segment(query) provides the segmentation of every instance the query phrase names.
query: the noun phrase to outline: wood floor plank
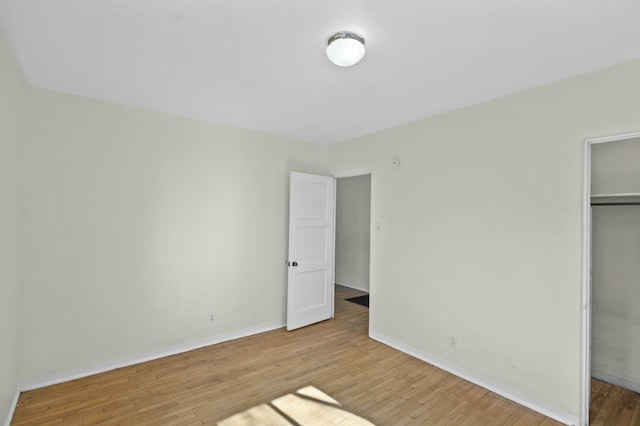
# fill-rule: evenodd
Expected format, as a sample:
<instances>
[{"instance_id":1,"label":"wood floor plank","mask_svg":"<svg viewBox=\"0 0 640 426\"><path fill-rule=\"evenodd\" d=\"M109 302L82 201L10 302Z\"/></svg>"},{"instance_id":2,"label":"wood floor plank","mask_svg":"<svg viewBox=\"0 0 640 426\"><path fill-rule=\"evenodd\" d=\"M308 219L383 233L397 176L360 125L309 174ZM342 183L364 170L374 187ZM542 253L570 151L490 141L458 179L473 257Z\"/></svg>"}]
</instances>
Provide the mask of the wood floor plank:
<instances>
[{"instance_id":1,"label":"wood floor plank","mask_svg":"<svg viewBox=\"0 0 640 426\"><path fill-rule=\"evenodd\" d=\"M593 426L611 425L622 426L630 425L640 426L640 394L597 380L591 379L591 388L590 423Z\"/></svg>"},{"instance_id":2,"label":"wood floor plank","mask_svg":"<svg viewBox=\"0 0 640 426\"><path fill-rule=\"evenodd\" d=\"M172 356L24 393L20 397L12 425L76 424L209 425L307 386L313 386L339 401L343 408L378 425L424 424L429 425L497 425L534 424L555 425L559 423L437 368L368 338L368 309L343 299L366 293L336 285L336 318L291 332L281 329ZM618 393L596 382L592 389L596 417L606 422L606 413L616 412L615 421L637 422L640 418L639 405L633 395ZM617 395L617 399L609 401L609 395Z\"/></svg>"}]
</instances>

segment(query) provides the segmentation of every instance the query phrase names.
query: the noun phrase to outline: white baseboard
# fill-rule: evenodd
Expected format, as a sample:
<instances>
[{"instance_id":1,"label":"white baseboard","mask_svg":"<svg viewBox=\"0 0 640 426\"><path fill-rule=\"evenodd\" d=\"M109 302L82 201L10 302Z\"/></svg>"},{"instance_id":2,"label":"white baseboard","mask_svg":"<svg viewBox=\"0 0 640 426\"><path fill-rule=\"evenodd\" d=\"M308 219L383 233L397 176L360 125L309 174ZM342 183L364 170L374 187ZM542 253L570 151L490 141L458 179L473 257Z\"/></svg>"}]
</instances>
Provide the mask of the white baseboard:
<instances>
[{"instance_id":1,"label":"white baseboard","mask_svg":"<svg viewBox=\"0 0 640 426\"><path fill-rule=\"evenodd\" d=\"M21 382L19 385L19 391L26 391L40 388L77 379L108 371L178 354L208 346L266 332L278 329L285 326L287 322L281 321L271 323L267 323L255 326L223 333L210 337L196 340L165 348L131 356L94 364L84 368L66 371L35 379Z\"/></svg>"},{"instance_id":2,"label":"white baseboard","mask_svg":"<svg viewBox=\"0 0 640 426\"><path fill-rule=\"evenodd\" d=\"M491 383L483 379L476 377L473 373L465 371L447 362L422 353L415 348L409 346L377 333L370 332L370 337L375 340L430 364L484 388L517 403L567 425L579 425L580 421L579 416L564 411L547 403L532 400L529 396L513 390L504 387L498 384Z\"/></svg>"},{"instance_id":3,"label":"white baseboard","mask_svg":"<svg viewBox=\"0 0 640 426\"><path fill-rule=\"evenodd\" d=\"M335 280L335 284L336 284L353 289L369 293L369 289L367 287L365 290L365 288L354 285L347 283L336 281Z\"/></svg>"},{"instance_id":4,"label":"white baseboard","mask_svg":"<svg viewBox=\"0 0 640 426\"><path fill-rule=\"evenodd\" d=\"M640 383L634 382L627 379L622 378L605 373L593 370L591 374L593 378L610 384L630 390L637 393L640 393Z\"/></svg>"},{"instance_id":5,"label":"white baseboard","mask_svg":"<svg viewBox=\"0 0 640 426\"><path fill-rule=\"evenodd\" d=\"M20 394L20 390L18 388L15 395L11 405L9 409L5 423L5 426L10 426L10 425L12 421L15 410L16 409Z\"/></svg>"}]
</instances>

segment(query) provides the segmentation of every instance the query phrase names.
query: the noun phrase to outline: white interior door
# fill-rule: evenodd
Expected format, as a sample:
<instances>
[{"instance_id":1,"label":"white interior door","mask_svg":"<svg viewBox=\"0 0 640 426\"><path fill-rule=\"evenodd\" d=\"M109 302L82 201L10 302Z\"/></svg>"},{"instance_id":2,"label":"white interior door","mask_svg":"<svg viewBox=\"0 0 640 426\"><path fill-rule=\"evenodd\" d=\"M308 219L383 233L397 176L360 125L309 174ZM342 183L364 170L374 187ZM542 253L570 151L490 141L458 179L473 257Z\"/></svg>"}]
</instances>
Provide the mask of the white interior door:
<instances>
[{"instance_id":1,"label":"white interior door","mask_svg":"<svg viewBox=\"0 0 640 426\"><path fill-rule=\"evenodd\" d=\"M288 276L287 329L291 330L331 318L333 314L334 234L334 181L332 177L290 172L290 195Z\"/></svg>"}]
</instances>

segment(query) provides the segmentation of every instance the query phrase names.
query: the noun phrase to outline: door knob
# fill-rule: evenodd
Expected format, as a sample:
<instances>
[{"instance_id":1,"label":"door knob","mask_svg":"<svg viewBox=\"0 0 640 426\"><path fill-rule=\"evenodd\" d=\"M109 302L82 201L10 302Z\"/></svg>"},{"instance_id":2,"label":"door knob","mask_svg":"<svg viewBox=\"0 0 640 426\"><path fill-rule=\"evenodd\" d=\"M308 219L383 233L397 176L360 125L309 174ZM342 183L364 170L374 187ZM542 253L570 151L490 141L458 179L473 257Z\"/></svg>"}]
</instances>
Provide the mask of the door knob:
<instances>
[{"instance_id":1,"label":"door knob","mask_svg":"<svg viewBox=\"0 0 640 426\"><path fill-rule=\"evenodd\" d=\"M293 268L294 267L298 266L298 264L295 260L292 264Z\"/></svg>"}]
</instances>

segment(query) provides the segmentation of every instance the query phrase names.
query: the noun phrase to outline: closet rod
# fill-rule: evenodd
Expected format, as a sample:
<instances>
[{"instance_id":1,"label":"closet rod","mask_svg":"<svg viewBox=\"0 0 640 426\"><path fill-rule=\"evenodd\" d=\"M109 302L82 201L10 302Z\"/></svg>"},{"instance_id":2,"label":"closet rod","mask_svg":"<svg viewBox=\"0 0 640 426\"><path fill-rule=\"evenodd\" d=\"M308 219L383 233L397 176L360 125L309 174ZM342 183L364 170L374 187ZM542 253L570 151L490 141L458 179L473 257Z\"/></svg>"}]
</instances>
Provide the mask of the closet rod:
<instances>
[{"instance_id":1,"label":"closet rod","mask_svg":"<svg viewBox=\"0 0 640 426\"><path fill-rule=\"evenodd\" d=\"M591 203L591 206L615 206L640 205L640 202L614 202L610 203Z\"/></svg>"}]
</instances>

